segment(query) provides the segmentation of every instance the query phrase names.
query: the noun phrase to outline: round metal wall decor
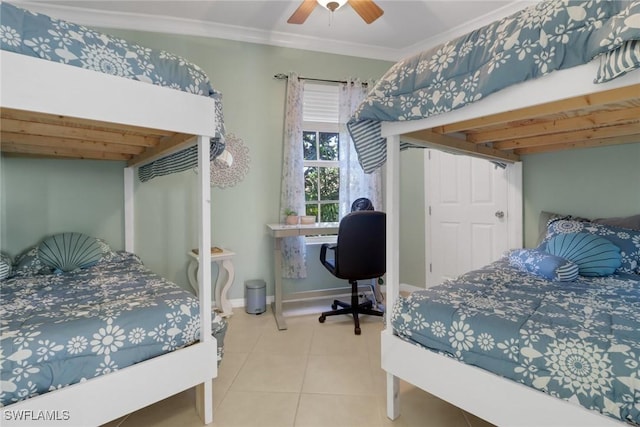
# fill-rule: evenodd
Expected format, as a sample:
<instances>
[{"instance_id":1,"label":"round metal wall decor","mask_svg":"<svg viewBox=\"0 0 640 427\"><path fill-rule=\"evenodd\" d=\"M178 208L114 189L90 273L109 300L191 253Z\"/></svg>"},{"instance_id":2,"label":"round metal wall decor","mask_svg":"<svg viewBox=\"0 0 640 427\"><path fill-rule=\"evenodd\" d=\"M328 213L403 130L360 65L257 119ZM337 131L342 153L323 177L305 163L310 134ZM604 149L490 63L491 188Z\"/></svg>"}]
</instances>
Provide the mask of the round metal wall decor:
<instances>
[{"instance_id":1,"label":"round metal wall decor","mask_svg":"<svg viewBox=\"0 0 640 427\"><path fill-rule=\"evenodd\" d=\"M224 154L211 162L210 182L212 186L215 186L223 189L234 186L243 180L249 170L249 164L250 160L248 147L244 144L242 140L229 132L225 137L225 149L230 153L232 158L230 164L224 158Z\"/></svg>"}]
</instances>

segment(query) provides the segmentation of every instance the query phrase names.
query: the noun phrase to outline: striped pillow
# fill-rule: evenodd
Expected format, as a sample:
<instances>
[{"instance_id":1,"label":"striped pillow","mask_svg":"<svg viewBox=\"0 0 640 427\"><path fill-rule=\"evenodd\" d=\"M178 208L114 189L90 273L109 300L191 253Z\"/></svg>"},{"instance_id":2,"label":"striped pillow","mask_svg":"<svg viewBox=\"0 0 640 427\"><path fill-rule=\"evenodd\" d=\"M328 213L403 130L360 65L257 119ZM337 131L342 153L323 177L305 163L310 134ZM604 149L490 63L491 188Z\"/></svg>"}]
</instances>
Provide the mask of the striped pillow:
<instances>
[{"instance_id":1,"label":"striped pillow","mask_svg":"<svg viewBox=\"0 0 640 427\"><path fill-rule=\"evenodd\" d=\"M579 276L579 267L571 261L549 253L535 249L516 249L509 253L509 261L510 265L522 271L553 281L573 281Z\"/></svg>"},{"instance_id":2,"label":"striped pillow","mask_svg":"<svg viewBox=\"0 0 640 427\"><path fill-rule=\"evenodd\" d=\"M12 262L11 258L7 255L0 253L0 280L3 280L11 275L12 269Z\"/></svg>"},{"instance_id":3,"label":"striped pillow","mask_svg":"<svg viewBox=\"0 0 640 427\"><path fill-rule=\"evenodd\" d=\"M607 276L613 274L621 264L621 259L620 248L608 240L602 237L587 233L567 233L560 234L552 238L547 242L546 251L552 254L569 260L578 265L579 269L579 274L583 276Z\"/></svg>"},{"instance_id":4,"label":"striped pillow","mask_svg":"<svg viewBox=\"0 0 640 427\"><path fill-rule=\"evenodd\" d=\"M602 83L612 80L633 70L640 67L640 40L629 40L616 49L600 55L600 63L594 83Z\"/></svg>"},{"instance_id":5,"label":"striped pillow","mask_svg":"<svg viewBox=\"0 0 640 427\"><path fill-rule=\"evenodd\" d=\"M102 259L103 249L97 239L80 233L62 233L48 237L39 244L38 249L38 256L44 264L52 268L57 272L67 272L92 266Z\"/></svg>"}]
</instances>

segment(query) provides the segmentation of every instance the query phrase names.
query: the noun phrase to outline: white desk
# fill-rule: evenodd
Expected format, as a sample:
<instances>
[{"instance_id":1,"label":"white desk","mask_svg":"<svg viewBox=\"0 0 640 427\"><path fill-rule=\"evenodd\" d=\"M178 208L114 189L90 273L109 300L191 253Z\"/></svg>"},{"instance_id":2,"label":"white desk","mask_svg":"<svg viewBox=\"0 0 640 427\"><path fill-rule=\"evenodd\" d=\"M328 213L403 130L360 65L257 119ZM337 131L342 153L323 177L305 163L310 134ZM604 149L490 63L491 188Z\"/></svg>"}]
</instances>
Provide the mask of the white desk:
<instances>
[{"instance_id":1,"label":"white desk","mask_svg":"<svg viewBox=\"0 0 640 427\"><path fill-rule=\"evenodd\" d=\"M220 312L222 317L227 317L233 315L231 303L228 300L227 295L228 291L232 284L234 279L234 267L232 261L235 252L224 249L218 253L211 252L209 261L218 263L218 272L214 290L214 294L216 309ZM197 278L197 272L200 260L198 255L192 251L188 251L188 255L192 258L187 268L187 277L197 296L199 288Z\"/></svg>"},{"instance_id":2,"label":"white desk","mask_svg":"<svg viewBox=\"0 0 640 427\"><path fill-rule=\"evenodd\" d=\"M274 239L274 272L275 276L274 287L275 294L272 308L279 331L287 329L286 322L282 313L282 266L281 239L285 237L323 235L334 235L338 233L339 226L339 222L324 222L326 223L303 224L294 225L276 224L266 224L270 234Z\"/></svg>"}]
</instances>

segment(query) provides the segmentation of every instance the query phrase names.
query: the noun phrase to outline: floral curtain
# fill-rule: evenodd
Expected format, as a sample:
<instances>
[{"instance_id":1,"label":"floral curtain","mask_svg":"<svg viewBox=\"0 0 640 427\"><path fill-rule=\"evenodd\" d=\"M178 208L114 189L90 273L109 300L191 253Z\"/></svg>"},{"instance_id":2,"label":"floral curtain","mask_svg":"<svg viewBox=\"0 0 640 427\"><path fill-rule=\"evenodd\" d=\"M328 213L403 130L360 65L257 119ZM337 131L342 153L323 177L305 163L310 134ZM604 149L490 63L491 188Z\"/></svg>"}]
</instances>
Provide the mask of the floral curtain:
<instances>
[{"instance_id":1,"label":"floral curtain","mask_svg":"<svg viewBox=\"0 0 640 427\"><path fill-rule=\"evenodd\" d=\"M295 73L289 73L287 82L285 116L283 164L280 207L283 221L285 210L290 209L301 215L305 214L302 131L303 113L303 84ZM282 253L282 277L295 279L300 278L306 278L306 247L304 237L289 237L282 239L281 249Z\"/></svg>"},{"instance_id":2,"label":"floral curtain","mask_svg":"<svg viewBox=\"0 0 640 427\"><path fill-rule=\"evenodd\" d=\"M340 84L339 100L340 150L340 218L351 211L351 204L358 198L365 197L371 200L375 210L383 210L383 204L381 188L381 169L379 168L371 174L366 174L360 166L353 142L350 137L346 125L356 108L367 95L367 88L373 87L373 82L362 82L358 79L348 79L346 83Z\"/></svg>"}]
</instances>

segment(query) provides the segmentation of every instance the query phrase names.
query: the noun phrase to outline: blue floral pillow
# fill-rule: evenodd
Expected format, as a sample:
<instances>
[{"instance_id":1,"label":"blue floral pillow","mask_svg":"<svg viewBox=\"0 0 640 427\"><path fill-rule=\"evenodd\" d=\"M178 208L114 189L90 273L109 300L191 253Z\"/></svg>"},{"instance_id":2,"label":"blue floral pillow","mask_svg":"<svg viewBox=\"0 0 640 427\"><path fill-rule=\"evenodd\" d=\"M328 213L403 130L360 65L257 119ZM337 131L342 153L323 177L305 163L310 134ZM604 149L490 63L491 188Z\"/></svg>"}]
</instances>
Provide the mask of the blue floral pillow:
<instances>
[{"instance_id":1,"label":"blue floral pillow","mask_svg":"<svg viewBox=\"0 0 640 427\"><path fill-rule=\"evenodd\" d=\"M510 252L508 256L510 265L521 270L552 281L573 281L579 276L579 269L578 265L564 258L535 249L518 249Z\"/></svg>"},{"instance_id":2,"label":"blue floral pillow","mask_svg":"<svg viewBox=\"0 0 640 427\"><path fill-rule=\"evenodd\" d=\"M557 220L549 224L546 237L537 249L545 250L549 240L560 234L584 232L600 236L608 240L619 248L620 248L621 264L617 271L618 272L634 274L640 274L640 231L589 222L583 222L567 220Z\"/></svg>"},{"instance_id":3,"label":"blue floral pillow","mask_svg":"<svg viewBox=\"0 0 640 427\"><path fill-rule=\"evenodd\" d=\"M38 246L37 245L27 249L15 258L12 275L25 277L40 274L47 274L52 272L51 268L45 265L38 256Z\"/></svg>"}]
</instances>

